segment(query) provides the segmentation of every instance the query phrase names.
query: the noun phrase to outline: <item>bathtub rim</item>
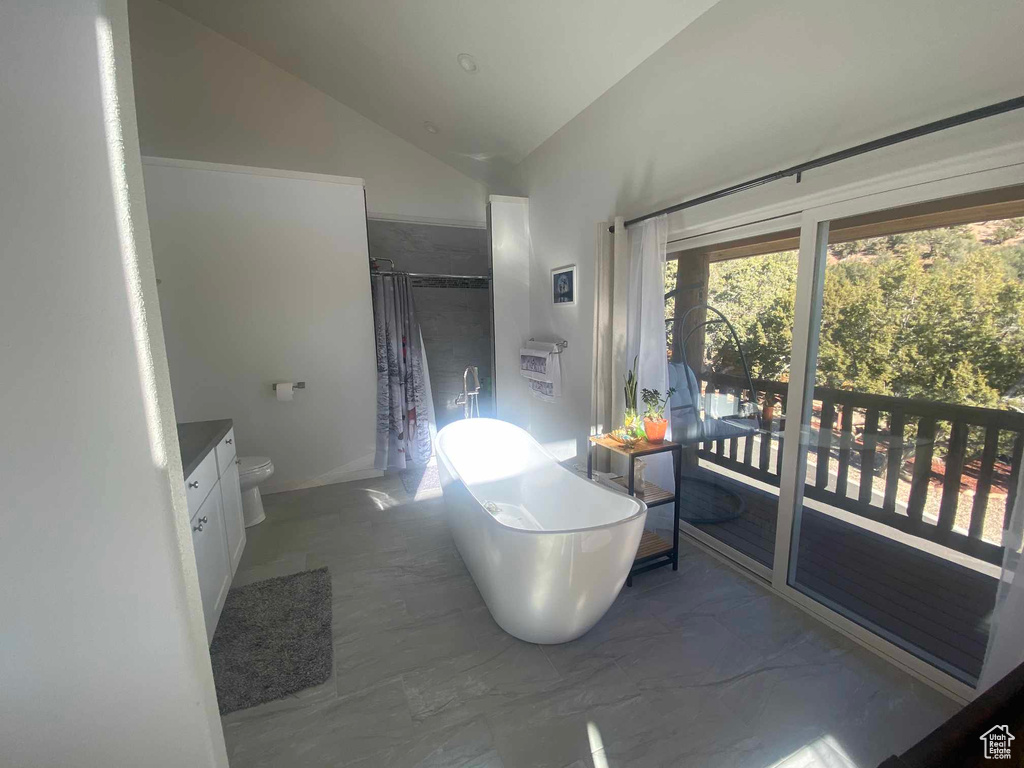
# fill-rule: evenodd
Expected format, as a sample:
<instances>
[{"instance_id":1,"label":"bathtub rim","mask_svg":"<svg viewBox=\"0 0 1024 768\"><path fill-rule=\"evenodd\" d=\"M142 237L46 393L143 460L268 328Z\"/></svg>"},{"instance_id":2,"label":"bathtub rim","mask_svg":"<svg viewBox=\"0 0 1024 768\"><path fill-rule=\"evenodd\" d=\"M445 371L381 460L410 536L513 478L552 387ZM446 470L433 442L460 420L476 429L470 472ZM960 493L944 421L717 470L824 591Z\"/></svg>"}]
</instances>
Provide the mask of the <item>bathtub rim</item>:
<instances>
[{"instance_id":1,"label":"bathtub rim","mask_svg":"<svg viewBox=\"0 0 1024 768\"><path fill-rule=\"evenodd\" d=\"M535 444L537 448L559 468L570 476L587 483L592 483L607 493L624 497L628 500L637 504L640 508L633 514L612 522L579 528L533 530L509 526L499 521L483 507L481 500L455 469L440 446L441 436L448 428L466 419L455 420L444 427L436 434L435 453L439 461L443 461L448 472L464 486L488 520L504 530L523 534L544 535L581 533L605 530L624 525L647 513L648 507L644 501L627 493L621 493L610 488L596 480L582 477L563 465L527 431L515 424L498 419L486 418L477 418L473 421L496 422L509 425L522 432Z\"/></svg>"}]
</instances>

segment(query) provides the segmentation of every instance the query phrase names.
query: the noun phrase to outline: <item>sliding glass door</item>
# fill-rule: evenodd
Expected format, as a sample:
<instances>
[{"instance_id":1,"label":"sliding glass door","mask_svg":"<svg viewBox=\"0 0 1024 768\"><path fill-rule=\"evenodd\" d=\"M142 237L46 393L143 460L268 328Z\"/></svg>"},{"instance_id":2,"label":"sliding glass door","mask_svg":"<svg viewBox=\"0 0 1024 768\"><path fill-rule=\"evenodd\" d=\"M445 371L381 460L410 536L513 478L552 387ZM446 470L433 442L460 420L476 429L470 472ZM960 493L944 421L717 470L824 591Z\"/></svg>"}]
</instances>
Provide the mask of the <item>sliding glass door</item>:
<instances>
[{"instance_id":1,"label":"sliding glass door","mask_svg":"<svg viewBox=\"0 0 1024 768\"><path fill-rule=\"evenodd\" d=\"M673 439L684 443L682 530L759 574L787 597L918 672L967 698L983 666L1009 519L1024 453L1024 191L1020 169L1007 168L858 198L777 218L778 232L744 230L744 239L699 236L686 249L671 255L666 275L666 321L671 378Z\"/></svg>"},{"instance_id":2,"label":"sliding glass door","mask_svg":"<svg viewBox=\"0 0 1024 768\"><path fill-rule=\"evenodd\" d=\"M789 380L790 424L784 434L799 446L783 458L779 514L789 538L784 572L778 556L773 580L957 680L974 686L984 661L1003 552L1003 532L1011 512L1024 443L1024 190L1018 188L843 217L806 213L802 233L792 375Z\"/></svg>"}]
</instances>

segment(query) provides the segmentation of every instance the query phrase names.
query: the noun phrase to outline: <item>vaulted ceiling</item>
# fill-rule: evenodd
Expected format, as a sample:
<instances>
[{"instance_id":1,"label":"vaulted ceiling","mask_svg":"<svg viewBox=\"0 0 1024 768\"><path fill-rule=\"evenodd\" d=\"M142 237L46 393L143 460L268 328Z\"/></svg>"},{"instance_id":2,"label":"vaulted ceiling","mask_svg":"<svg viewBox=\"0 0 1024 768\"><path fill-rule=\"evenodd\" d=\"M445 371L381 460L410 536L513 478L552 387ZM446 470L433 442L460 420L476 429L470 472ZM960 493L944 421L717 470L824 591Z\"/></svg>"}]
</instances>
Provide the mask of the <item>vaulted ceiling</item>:
<instances>
[{"instance_id":1,"label":"vaulted ceiling","mask_svg":"<svg viewBox=\"0 0 1024 768\"><path fill-rule=\"evenodd\" d=\"M632 0L627 5L616 0L405 0L164 0L167 4L265 58L469 176L490 184L510 179L516 164L718 0ZM461 53L472 57L464 66L458 60Z\"/></svg>"}]
</instances>

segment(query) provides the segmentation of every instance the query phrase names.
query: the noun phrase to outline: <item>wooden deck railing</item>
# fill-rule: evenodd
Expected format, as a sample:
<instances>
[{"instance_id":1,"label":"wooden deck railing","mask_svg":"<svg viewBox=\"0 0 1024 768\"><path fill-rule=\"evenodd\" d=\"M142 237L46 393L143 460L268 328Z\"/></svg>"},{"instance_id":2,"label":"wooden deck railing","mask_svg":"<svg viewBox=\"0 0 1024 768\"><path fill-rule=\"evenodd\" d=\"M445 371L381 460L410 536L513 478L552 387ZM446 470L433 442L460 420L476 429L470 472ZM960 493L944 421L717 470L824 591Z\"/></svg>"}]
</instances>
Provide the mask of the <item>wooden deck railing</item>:
<instances>
[{"instance_id":1,"label":"wooden deck railing","mask_svg":"<svg viewBox=\"0 0 1024 768\"><path fill-rule=\"evenodd\" d=\"M805 483L805 496L998 565L1002 563L1003 547L983 538L985 518L997 462L1000 458L1000 439L1010 447L1010 473L1001 528L1006 529L1015 499L1017 482L1024 452L1024 413L818 387L813 391L818 423L809 433L815 462L813 482ZM755 392L746 396L761 405L762 427L756 458L753 440L745 438L742 452L737 438L702 443L697 455L729 469L778 486L784 448L783 437L788 390L786 382L753 379ZM971 434L981 449L976 489L966 532L954 529ZM938 430L949 433L936 521L929 521L924 514L931 483ZM738 396L749 389L744 378L712 373L701 376L707 392ZM913 461L906 506L898 501L897 494L902 470L910 457ZM851 464L861 472L854 494L849 479ZM876 467L879 447L887 454L883 467ZM863 414L859 430L854 430L855 415ZM876 490L875 477L883 481Z\"/></svg>"}]
</instances>

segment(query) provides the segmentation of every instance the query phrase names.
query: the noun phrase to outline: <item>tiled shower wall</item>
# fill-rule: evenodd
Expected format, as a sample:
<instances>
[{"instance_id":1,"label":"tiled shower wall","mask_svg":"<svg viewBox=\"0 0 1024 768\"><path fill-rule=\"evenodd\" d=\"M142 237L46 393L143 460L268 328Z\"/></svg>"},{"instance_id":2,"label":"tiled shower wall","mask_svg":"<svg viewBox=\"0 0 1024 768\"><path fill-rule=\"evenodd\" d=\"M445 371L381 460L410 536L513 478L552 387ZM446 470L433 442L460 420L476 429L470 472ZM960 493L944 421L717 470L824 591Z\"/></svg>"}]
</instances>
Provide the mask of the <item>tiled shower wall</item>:
<instances>
[{"instance_id":1,"label":"tiled shower wall","mask_svg":"<svg viewBox=\"0 0 1024 768\"><path fill-rule=\"evenodd\" d=\"M477 365L481 382L480 404L481 416L493 415L493 343L490 283L483 281L443 281L412 278L416 314L422 329L438 428L463 415L463 409L452 404L463 388L463 371L467 365ZM391 258L399 270L434 274L489 275L488 233L482 229L367 220L370 257Z\"/></svg>"}]
</instances>

